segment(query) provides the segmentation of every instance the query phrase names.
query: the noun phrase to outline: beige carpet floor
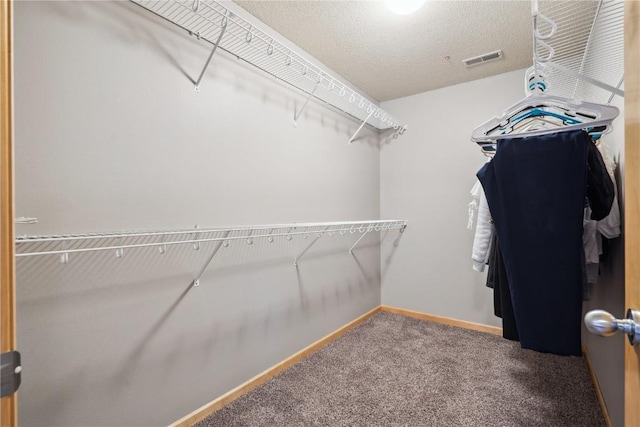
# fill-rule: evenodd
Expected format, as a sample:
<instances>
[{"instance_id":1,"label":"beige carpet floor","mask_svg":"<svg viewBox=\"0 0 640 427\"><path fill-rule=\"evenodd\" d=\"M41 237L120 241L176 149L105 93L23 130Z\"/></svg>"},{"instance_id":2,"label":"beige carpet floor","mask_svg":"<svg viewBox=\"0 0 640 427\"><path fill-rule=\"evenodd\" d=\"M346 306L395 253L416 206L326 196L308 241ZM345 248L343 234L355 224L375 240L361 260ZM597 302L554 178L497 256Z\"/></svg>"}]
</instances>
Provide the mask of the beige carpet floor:
<instances>
[{"instance_id":1,"label":"beige carpet floor","mask_svg":"<svg viewBox=\"0 0 640 427\"><path fill-rule=\"evenodd\" d=\"M377 314L344 335L257 388L198 423L197 427L214 426L538 426L605 426L593 385L583 358L552 355L521 349L518 343L509 341L497 336L382 312Z\"/></svg>"}]
</instances>

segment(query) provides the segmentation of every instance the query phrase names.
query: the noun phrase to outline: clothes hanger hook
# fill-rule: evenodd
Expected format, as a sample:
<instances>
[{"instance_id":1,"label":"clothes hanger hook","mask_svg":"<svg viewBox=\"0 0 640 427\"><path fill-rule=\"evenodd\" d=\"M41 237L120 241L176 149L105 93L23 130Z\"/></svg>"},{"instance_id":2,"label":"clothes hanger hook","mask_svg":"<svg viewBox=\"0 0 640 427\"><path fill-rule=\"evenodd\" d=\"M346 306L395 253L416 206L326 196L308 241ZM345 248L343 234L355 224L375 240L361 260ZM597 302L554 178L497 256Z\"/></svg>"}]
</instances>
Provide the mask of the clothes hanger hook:
<instances>
[{"instance_id":1,"label":"clothes hanger hook","mask_svg":"<svg viewBox=\"0 0 640 427\"><path fill-rule=\"evenodd\" d=\"M547 40L555 35L557 28L557 24L553 20L538 12L534 16L534 31L535 37L539 40ZM538 18L544 21L550 26L549 33L545 34L540 33L537 23Z\"/></svg>"}]
</instances>

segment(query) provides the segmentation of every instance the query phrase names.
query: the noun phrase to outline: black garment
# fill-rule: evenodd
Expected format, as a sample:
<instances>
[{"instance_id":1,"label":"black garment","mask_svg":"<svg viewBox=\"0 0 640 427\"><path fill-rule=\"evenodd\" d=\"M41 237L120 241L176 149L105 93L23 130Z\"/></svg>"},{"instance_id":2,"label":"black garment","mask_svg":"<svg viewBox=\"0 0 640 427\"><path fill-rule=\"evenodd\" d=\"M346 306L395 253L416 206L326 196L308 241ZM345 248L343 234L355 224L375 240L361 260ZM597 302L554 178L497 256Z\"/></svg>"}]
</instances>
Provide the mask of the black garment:
<instances>
[{"instance_id":1,"label":"black garment","mask_svg":"<svg viewBox=\"0 0 640 427\"><path fill-rule=\"evenodd\" d=\"M496 156L477 173L484 188L503 256L518 334L523 348L565 355L581 355L582 263L582 225L587 176L587 151L591 138L583 131L570 131L538 136L498 140Z\"/></svg>"},{"instance_id":2,"label":"black garment","mask_svg":"<svg viewBox=\"0 0 640 427\"><path fill-rule=\"evenodd\" d=\"M489 267L487 277L487 286L493 288L494 292L494 314L498 317L502 318L503 332L503 337L510 340L519 341L519 338L513 308L505 266L496 233L492 235L492 244L489 259Z\"/></svg>"},{"instance_id":3,"label":"black garment","mask_svg":"<svg viewBox=\"0 0 640 427\"><path fill-rule=\"evenodd\" d=\"M596 220L600 220L608 216L612 207L614 199L614 185L604 163L600 152L594 144L588 144L587 161L588 174L587 185L587 196L592 213L589 219Z\"/></svg>"},{"instance_id":4,"label":"black garment","mask_svg":"<svg viewBox=\"0 0 640 427\"><path fill-rule=\"evenodd\" d=\"M491 237L489 257L488 258L487 265L488 267L486 281L486 286L493 289L495 288L496 276L497 276L496 271L497 271L496 264L496 255L497 233L493 232ZM496 316L501 317L497 312L496 311Z\"/></svg>"}]
</instances>

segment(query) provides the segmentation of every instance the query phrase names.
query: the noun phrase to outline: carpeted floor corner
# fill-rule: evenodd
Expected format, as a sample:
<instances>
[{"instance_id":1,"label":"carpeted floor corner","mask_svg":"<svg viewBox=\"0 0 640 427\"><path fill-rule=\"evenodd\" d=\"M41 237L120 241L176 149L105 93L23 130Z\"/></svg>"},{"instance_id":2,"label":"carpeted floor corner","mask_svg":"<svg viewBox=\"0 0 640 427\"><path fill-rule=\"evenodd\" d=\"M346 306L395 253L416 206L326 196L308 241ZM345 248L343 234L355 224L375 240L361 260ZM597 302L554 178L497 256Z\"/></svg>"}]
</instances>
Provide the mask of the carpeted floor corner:
<instances>
[{"instance_id":1,"label":"carpeted floor corner","mask_svg":"<svg viewBox=\"0 0 640 427\"><path fill-rule=\"evenodd\" d=\"M200 422L196 426L505 426L606 426L584 358L550 355L522 349L517 343L492 335L382 312L377 314L341 337L252 391Z\"/></svg>"}]
</instances>

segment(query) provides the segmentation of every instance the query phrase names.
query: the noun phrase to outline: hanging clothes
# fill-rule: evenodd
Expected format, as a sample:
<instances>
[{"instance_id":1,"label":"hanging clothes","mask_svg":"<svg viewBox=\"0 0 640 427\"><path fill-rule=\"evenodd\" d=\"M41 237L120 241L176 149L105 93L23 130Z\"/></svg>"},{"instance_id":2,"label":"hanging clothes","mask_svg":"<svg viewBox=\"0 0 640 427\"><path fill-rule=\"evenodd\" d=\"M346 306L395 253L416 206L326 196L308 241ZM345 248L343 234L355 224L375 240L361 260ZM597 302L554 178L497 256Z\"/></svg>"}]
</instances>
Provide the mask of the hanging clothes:
<instances>
[{"instance_id":1,"label":"hanging clothes","mask_svg":"<svg viewBox=\"0 0 640 427\"><path fill-rule=\"evenodd\" d=\"M493 289L494 293L494 314L502 319L502 333L504 338L511 340L519 341L519 339L511 297L507 275L498 240L495 234L492 237L490 256L488 263L489 267L487 275L487 286Z\"/></svg>"},{"instance_id":2,"label":"hanging clothes","mask_svg":"<svg viewBox=\"0 0 640 427\"><path fill-rule=\"evenodd\" d=\"M601 141L597 148L602 158L603 162L601 167L605 167L613 189L613 199L610 211L606 217L599 220L591 219L592 215L590 206L585 207L583 242L585 254L587 284L586 282L583 299L587 300L590 299L592 286L598 282L600 269L599 268L600 258L603 253L603 245L602 238L611 239L619 237L621 233L621 221L620 210L617 197L617 188L615 174L616 165L614 160L609 155L605 144ZM603 180L608 187L607 180Z\"/></svg>"},{"instance_id":3,"label":"hanging clothes","mask_svg":"<svg viewBox=\"0 0 640 427\"><path fill-rule=\"evenodd\" d=\"M598 149L595 144L587 144L587 196L591 212L590 219L598 221L603 219L608 216L611 210L614 199L615 192L613 183L603 159Z\"/></svg>"},{"instance_id":4,"label":"hanging clothes","mask_svg":"<svg viewBox=\"0 0 640 427\"><path fill-rule=\"evenodd\" d=\"M482 186L477 179L470 192L472 199L468 206L468 220L467 229L472 230L473 228L475 216L478 210L479 206L480 195L482 190Z\"/></svg>"},{"instance_id":5,"label":"hanging clothes","mask_svg":"<svg viewBox=\"0 0 640 427\"><path fill-rule=\"evenodd\" d=\"M581 355L581 327L584 256L582 241L582 230L587 178L587 152L591 139L582 129L531 137L502 139L497 142L497 151L492 161L484 166L477 174L483 186L493 220L504 262L518 334L523 348L565 355Z\"/></svg>"},{"instance_id":6,"label":"hanging clothes","mask_svg":"<svg viewBox=\"0 0 640 427\"><path fill-rule=\"evenodd\" d=\"M480 184L474 196L477 194L477 219L472 250L472 255L473 269L479 272L483 272L487 263L488 263L490 254L493 234L494 234L491 216L487 200Z\"/></svg>"},{"instance_id":7,"label":"hanging clothes","mask_svg":"<svg viewBox=\"0 0 640 427\"><path fill-rule=\"evenodd\" d=\"M614 199L609 214L603 219L598 222L597 229L600 234L607 239L611 239L619 237L621 233L621 220L620 209L618 201L616 180L615 175L615 171L617 166L615 162L611 157L605 144L601 142L598 146L599 150L612 183L614 191Z\"/></svg>"}]
</instances>

